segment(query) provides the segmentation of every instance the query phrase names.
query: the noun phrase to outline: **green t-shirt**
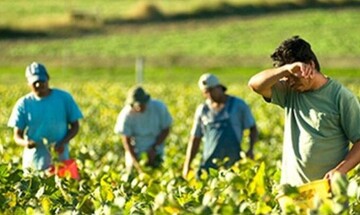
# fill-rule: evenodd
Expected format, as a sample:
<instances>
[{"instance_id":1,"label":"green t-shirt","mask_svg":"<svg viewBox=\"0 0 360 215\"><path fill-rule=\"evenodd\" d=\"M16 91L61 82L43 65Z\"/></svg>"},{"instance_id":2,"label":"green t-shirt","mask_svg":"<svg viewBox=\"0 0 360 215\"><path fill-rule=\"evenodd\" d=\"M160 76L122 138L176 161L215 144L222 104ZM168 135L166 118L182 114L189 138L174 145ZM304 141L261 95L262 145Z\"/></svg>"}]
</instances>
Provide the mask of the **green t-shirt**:
<instances>
[{"instance_id":1,"label":"green t-shirt","mask_svg":"<svg viewBox=\"0 0 360 215\"><path fill-rule=\"evenodd\" d=\"M307 182L323 178L327 172L338 165L345 157L349 151L350 141L354 143L360 139L360 108L359 101L355 95L339 83L330 78L325 85L314 91L300 93L290 89L284 81L279 85L275 85L272 90L272 103L276 104L285 109L285 122L282 167L281 184L287 183L293 185L300 185Z\"/></svg>"}]
</instances>

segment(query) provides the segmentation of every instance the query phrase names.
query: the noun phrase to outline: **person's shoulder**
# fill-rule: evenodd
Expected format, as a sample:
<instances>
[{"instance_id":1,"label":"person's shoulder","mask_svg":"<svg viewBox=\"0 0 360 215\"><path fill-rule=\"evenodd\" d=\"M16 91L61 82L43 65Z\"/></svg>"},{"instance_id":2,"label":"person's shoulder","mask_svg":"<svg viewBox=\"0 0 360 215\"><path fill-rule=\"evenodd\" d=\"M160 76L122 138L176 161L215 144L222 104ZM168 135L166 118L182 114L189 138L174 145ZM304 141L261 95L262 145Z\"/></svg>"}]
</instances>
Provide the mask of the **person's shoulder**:
<instances>
[{"instance_id":1,"label":"person's shoulder","mask_svg":"<svg viewBox=\"0 0 360 215\"><path fill-rule=\"evenodd\" d=\"M212 103L210 99L206 99L204 102L200 103L197 107L197 109L210 109L211 105L211 103Z\"/></svg>"},{"instance_id":2,"label":"person's shoulder","mask_svg":"<svg viewBox=\"0 0 360 215\"><path fill-rule=\"evenodd\" d=\"M232 95L228 95L229 98L234 100L235 101L243 101L243 99L237 96Z\"/></svg>"},{"instance_id":3,"label":"person's shoulder","mask_svg":"<svg viewBox=\"0 0 360 215\"><path fill-rule=\"evenodd\" d=\"M35 98L35 97L34 93L30 92L31 93L28 93L19 98L19 100L24 100L31 99Z\"/></svg>"},{"instance_id":4,"label":"person's shoulder","mask_svg":"<svg viewBox=\"0 0 360 215\"><path fill-rule=\"evenodd\" d=\"M127 105L124 105L120 111L120 114L126 115L130 114L131 110L132 110L131 106L126 104Z\"/></svg>"},{"instance_id":5,"label":"person's shoulder","mask_svg":"<svg viewBox=\"0 0 360 215\"><path fill-rule=\"evenodd\" d=\"M35 99L35 95L32 93L26 93L28 94L24 95L17 100L17 103L23 103L27 101L30 101Z\"/></svg>"},{"instance_id":6,"label":"person's shoulder","mask_svg":"<svg viewBox=\"0 0 360 215\"><path fill-rule=\"evenodd\" d=\"M343 87L343 84L336 80L332 78L328 77L327 78L328 80L327 85L332 87L333 88L339 88Z\"/></svg>"},{"instance_id":7,"label":"person's shoulder","mask_svg":"<svg viewBox=\"0 0 360 215\"><path fill-rule=\"evenodd\" d=\"M158 99L153 99L152 97L149 101L149 103L155 104L159 104L164 105L166 104L162 101Z\"/></svg>"},{"instance_id":8,"label":"person's shoulder","mask_svg":"<svg viewBox=\"0 0 360 215\"><path fill-rule=\"evenodd\" d=\"M51 88L52 93L56 95L69 96L71 96L71 94L65 90L57 88Z\"/></svg>"},{"instance_id":9,"label":"person's shoulder","mask_svg":"<svg viewBox=\"0 0 360 215\"><path fill-rule=\"evenodd\" d=\"M67 91L62 89L56 88L52 88L51 91L52 96L56 98L64 100L64 101L75 102L75 101L72 95Z\"/></svg>"},{"instance_id":10,"label":"person's shoulder","mask_svg":"<svg viewBox=\"0 0 360 215\"><path fill-rule=\"evenodd\" d=\"M243 99L239 97L233 96L229 99L231 99L233 100L229 102L233 103L231 104L232 108L230 109L235 109L241 111L243 111L250 108L249 104L247 104L247 102Z\"/></svg>"},{"instance_id":11,"label":"person's shoulder","mask_svg":"<svg viewBox=\"0 0 360 215\"><path fill-rule=\"evenodd\" d=\"M148 103L150 106L158 107L161 108L165 108L167 107L165 103L163 101L156 99L150 99Z\"/></svg>"},{"instance_id":12,"label":"person's shoulder","mask_svg":"<svg viewBox=\"0 0 360 215\"><path fill-rule=\"evenodd\" d=\"M209 105L206 101L202 103L197 105L196 111L197 115L199 115L203 114L203 113L208 111L209 109L210 111Z\"/></svg>"},{"instance_id":13,"label":"person's shoulder","mask_svg":"<svg viewBox=\"0 0 360 215\"><path fill-rule=\"evenodd\" d=\"M120 121L127 121L133 118L131 110L131 107L129 105L125 105L120 111L117 116L117 120Z\"/></svg>"},{"instance_id":14,"label":"person's shoulder","mask_svg":"<svg viewBox=\"0 0 360 215\"><path fill-rule=\"evenodd\" d=\"M30 103L35 100L35 97L33 93L29 93L25 95L24 95L16 100L16 102L14 108L19 108L27 105L26 104L26 103Z\"/></svg>"},{"instance_id":15,"label":"person's shoulder","mask_svg":"<svg viewBox=\"0 0 360 215\"><path fill-rule=\"evenodd\" d=\"M325 92L329 94L334 95L349 94L349 93L351 94L350 90L346 88L343 84L336 80L331 78L328 78L328 84L327 82L324 88L326 89Z\"/></svg>"},{"instance_id":16,"label":"person's shoulder","mask_svg":"<svg viewBox=\"0 0 360 215\"><path fill-rule=\"evenodd\" d=\"M236 96L230 95L228 95L230 100L235 104L243 105L247 103L245 102L244 99L241 98Z\"/></svg>"},{"instance_id":17,"label":"person's shoulder","mask_svg":"<svg viewBox=\"0 0 360 215\"><path fill-rule=\"evenodd\" d=\"M356 96L351 90L344 85L338 81L333 79L329 79L331 85L330 85L334 92L334 94L340 97L344 97L349 99Z\"/></svg>"}]
</instances>

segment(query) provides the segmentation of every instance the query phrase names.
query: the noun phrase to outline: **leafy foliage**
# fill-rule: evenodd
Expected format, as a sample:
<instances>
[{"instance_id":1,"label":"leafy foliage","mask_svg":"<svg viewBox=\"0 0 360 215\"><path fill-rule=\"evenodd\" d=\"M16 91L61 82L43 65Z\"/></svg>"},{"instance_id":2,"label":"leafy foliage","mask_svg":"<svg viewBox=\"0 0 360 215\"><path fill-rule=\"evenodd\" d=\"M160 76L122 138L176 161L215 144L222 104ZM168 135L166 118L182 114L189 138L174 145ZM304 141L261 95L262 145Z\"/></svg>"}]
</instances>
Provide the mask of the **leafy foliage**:
<instances>
[{"instance_id":1,"label":"leafy foliage","mask_svg":"<svg viewBox=\"0 0 360 215\"><path fill-rule=\"evenodd\" d=\"M250 93L244 82L233 84L227 84L230 93L244 98L251 106L259 127L260 138L255 148L255 159L251 160L245 157L230 169L211 170L209 174L203 174L201 180L196 180L193 171L187 179L181 178L181 170L184 160L189 133L195 108L203 100L195 84L190 85L174 82L171 86L157 83L143 85L154 98L160 98L167 104L174 118L174 123L171 133L166 142L166 157L162 167L155 169L145 169L145 173L141 174L126 172L124 162L124 152L118 136L112 133L116 117L122 106L129 85L109 82L99 79L95 82L88 81L63 83L58 86L71 92L83 111L85 118L81 123L81 132L71 143L71 156L77 160L81 177L79 181L51 176L37 172L26 174L21 170L21 148L13 142L11 129L4 127L17 98L27 92L26 86L11 85L11 93L8 89L9 85L0 85L0 92L2 96L0 118L1 123L0 150L0 211L5 214L60 214L64 213L87 214L279 214L281 210L276 199L279 182L283 118L281 110L264 102L255 93ZM360 169L355 169L349 174L347 179L341 179L333 197L325 201L310 213L323 214L357 214L360 210ZM360 88L352 81L346 85L358 95L360 95ZM299 208L295 205L289 209L289 213L300 213ZM199 155L193 163L194 169L199 165ZM249 141L246 137L242 143L245 150Z\"/></svg>"}]
</instances>

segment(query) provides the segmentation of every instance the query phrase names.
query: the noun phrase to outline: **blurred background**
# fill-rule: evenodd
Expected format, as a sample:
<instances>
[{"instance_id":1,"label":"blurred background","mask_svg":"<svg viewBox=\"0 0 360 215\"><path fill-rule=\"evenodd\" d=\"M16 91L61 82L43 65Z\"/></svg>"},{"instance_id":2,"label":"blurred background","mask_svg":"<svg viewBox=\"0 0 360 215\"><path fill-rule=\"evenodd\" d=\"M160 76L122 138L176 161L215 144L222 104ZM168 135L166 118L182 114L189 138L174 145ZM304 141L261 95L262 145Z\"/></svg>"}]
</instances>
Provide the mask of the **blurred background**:
<instances>
[{"instance_id":1,"label":"blurred background","mask_svg":"<svg viewBox=\"0 0 360 215\"><path fill-rule=\"evenodd\" d=\"M250 76L273 65L269 56L282 41L295 35L299 35L310 43L319 60L324 73L340 81L360 98L359 78L360 74L360 0L100 0L0 0L0 210L0 214L54 214L63 212L85 214L268 214L280 214L274 190L280 179L284 116L282 110L276 106L267 104L246 86ZM71 156L77 160L83 180L74 184L63 181L59 190L53 179L22 178L20 174L22 148L14 144L12 131L7 125L7 121L18 98L29 92L24 75L26 66L34 61L45 64L51 77L50 84L70 92L78 103L85 117L81 122L81 130L71 143ZM248 103L257 122L260 137L255 150L255 160L246 159L237 165L230 177L212 177L200 187L186 182L180 177L195 108L203 99L196 82L203 72L215 73L228 89L228 93L241 97ZM143 177L130 176L125 172L123 148L119 138L113 131L117 116L124 104L127 91L135 82L141 82L153 98L164 100L175 121L167 141L164 173L159 170ZM359 169L350 174L352 181L352 197L338 196L347 204L326 206L328 213L322 211L318 214L338 214L345 210L350 214L359 214L359 193ZM199 164L201 156L199 152L193 164L195 169ZM249 141L244 137L242 146L245 151Z\"/></svg>"},{"instance_id":2,"label":"blurred background","mask_svg":"<svg viewBox=\"0 0 360 215\"><path fill-rule=\"evenodd\" d=\"M99 70L112 76L112 72L119 71L133 80L136 62L143 62L145 70L159 72L148 74L166 76L170 79L179 74L184 74L189 70L201 72L227 68L232 71L241 68L254 68L255 73L260 68L272 66L270 55L281 41L294 35L299 35L310 42L323 67L328 68L356 70L360 65L360 29L358 23L360 19L360 0L354 0L185 0L103 0L99 1L77 0L60 1L40 0L29 1L25 0L0 0L0 13L2 17L0 21L0 72L11 71L23 71L26 66L33 61L41 61L53 70L72 72L85 75L92 70Z\"/></svg>"}]
</instances>

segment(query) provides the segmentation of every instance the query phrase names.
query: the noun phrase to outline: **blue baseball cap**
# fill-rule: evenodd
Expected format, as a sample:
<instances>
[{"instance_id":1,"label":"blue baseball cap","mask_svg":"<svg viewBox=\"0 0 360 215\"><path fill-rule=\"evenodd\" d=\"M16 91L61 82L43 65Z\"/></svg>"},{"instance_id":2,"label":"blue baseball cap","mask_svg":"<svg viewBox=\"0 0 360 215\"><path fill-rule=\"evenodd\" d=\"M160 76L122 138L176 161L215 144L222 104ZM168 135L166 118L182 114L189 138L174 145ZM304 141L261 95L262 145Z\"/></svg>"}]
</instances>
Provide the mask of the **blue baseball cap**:
<instances>
[{"instance_id":1,"label":"blue baseball cap","mask_svg":"<svg viewBox=\"0 0 360 215\"><path fill-rule=\"evenodd\" d=\"M45 66L39 63L35 62L33 62L26 68L25 75L29 84L32 84L37 81L48 81L49 77L49 76L45 67Z\"/></svg>"}]
</instances>

